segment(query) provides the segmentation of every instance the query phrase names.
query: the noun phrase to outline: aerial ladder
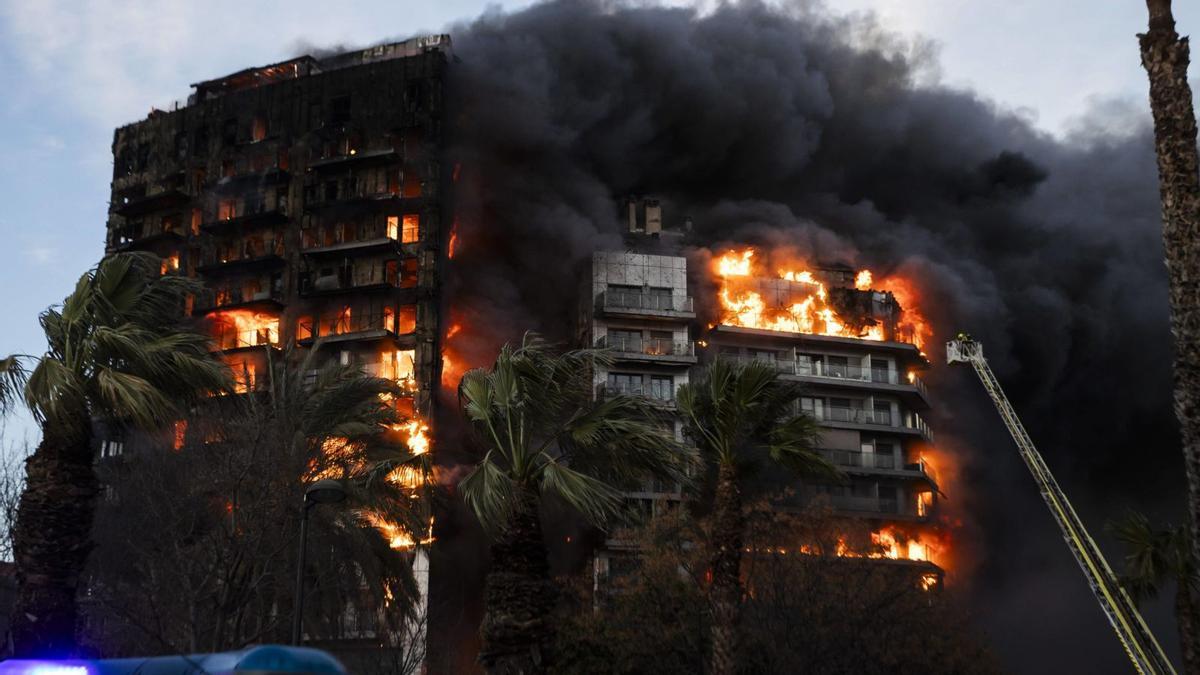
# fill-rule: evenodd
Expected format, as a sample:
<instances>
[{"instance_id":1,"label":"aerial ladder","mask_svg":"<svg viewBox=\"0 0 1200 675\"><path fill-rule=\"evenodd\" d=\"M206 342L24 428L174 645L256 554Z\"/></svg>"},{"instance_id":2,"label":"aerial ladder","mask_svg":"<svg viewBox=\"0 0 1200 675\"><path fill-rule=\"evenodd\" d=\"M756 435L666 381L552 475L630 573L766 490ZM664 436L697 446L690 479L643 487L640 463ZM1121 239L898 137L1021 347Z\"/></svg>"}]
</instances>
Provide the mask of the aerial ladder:
<instances>
[{"instance_id":1,"label":"aerial ladder","mask_svg":"<svg viewBox=\"0 0 1200 675\"><path fill-rule=\"evenodd\" d=\"M994 403L1017 446L1020 454L1038 486L1040 492L1056 521L1068 546L1082 570L1093 592L1137 671L1143 674L1176 673L1173 667L1137 609L1056 481L1027 433L983 355L981 344L961 332L955 339L947 343L947 363L966 363L971 365Z\"/></svg>"}]
</instances>

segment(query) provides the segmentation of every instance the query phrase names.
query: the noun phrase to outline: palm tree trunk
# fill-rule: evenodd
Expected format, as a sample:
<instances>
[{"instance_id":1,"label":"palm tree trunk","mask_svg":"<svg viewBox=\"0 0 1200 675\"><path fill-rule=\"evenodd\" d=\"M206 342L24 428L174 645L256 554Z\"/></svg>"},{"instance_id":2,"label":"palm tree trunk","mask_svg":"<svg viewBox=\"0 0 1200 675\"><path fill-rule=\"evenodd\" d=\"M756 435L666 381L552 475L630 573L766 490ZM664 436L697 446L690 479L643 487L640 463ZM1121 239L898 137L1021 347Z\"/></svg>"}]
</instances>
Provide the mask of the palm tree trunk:
<instances>
[{"instance_id":1,"label":"palm tree trunk","mask_svg":"<svg viewBox=\"0 0 1200 675\"><path fill-rule=\"evenodd\" d=\"M1196 642L1196 608L1188 584L1181 580L1176 591L1175 606L1177 623L1183 660L1184 672L1190 675L1195 675L1200 672L1200 646Z\"/></svg>"},{"instance_id":2,"label":"palm tree trunk","mask_svg":"<svg viewBox=\"0 0 1200 675\"><path fill-rule=\"evenodd\" d=\"M731 675L736 671L738 660L738 634L742 592L740 571L743 543L744 521L740 491L733 466L722 463L719 468L714 505L714 549L711 563L712 573L711 591L713 612L712 635L712 650L709 670L712 675Z\"/></svg>"},{"instance_id":3,"label":"palm tree trunk","mask_svg":"<svg viewBox=\"0 0 1200 675\"><path fill-rule=\"evenodd\" d=\"M1187 74L1189 59L1188 41L1177 34L1169 0L1147 0L1150 19L1148 32L1139 36L1142 60L1150 81L1150 101L1154 119L1162 208L1164 248L1168 275L1172 333L1175 341L1174 364L1174 409L1180 424L1187 482L1191 533L1191 556L1193 569L1200 569L1200 174L1197 155L1197 129ZM1189 635L1184 642L1191 643L1195 638Z\"/></svg>"},{"instance_id":4,"label":"palm tree trunk","mask_svg":"<svg viewBox=\"0 0 1200 675\"><path fill-rule=\"evenodd\" d=\"M74 433L55 424L43 424L43 440L26 462L26 486L20 500L13 532L13 545L19 589L12 620L12 637L16 656L28 657L60 657L75 654L78 611L76 594L92 544L91 531L98 486L90 444L90 431L86 416Z\"/></svg>"},{"instance_id":5,"label":"palm tree trunk","mask_svg":"<svg viewBox=\"0 0 1200 675\"><path fill-rule=\"evenodd\" d=\"M491 547L492 567L486 578L485 613L481 628L482 644L478 660L489 673L495 675L515 675L547 672L555 633L550 615L556 602L556 594L550 576L535 492L526 488L517 500L520 505L507 530Z\"/></svg>"}]
</instances>

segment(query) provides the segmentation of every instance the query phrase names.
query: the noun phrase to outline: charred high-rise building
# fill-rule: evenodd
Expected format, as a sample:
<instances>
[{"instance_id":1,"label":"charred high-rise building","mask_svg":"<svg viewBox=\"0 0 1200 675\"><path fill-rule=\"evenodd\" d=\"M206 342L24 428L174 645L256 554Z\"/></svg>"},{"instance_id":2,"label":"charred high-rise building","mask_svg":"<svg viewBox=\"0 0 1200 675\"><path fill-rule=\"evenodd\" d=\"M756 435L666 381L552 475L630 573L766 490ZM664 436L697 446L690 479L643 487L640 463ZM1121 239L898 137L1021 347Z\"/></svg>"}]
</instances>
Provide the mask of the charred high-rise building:
<instances>
[{"instance_id":1,"label":"charred high-rise building","mask_svg":"<svg viewBox=\"0 0 1200 675\"><path fill-rule=\"evenodd\" d=\"M208 291L195 298L189 311L207 321L217 345L241 377L240 388L256 389L264 347L321 342L342 360L363 364L368 372L415 380L412 411L428 417L438 365L440 262L445 246L442 223L446 220L445 175L441 154L444 110L442 89L449 39L439 35L320 59L306 56L196 84L186 104L116 130L112 147L115 162L106 251L147 250L163 257L163 271L202 278Z\"/></svg>"},{"instance_id":2,"label":"charred high-rise building","mask_svg":"<svg viewBox=\"0 0 1200 675\"><path fill-rule=\"evenodd\" d=\"M322 350L327 358L360 365L367 373L399 381L409 393L396 402L401 413L416 420L431 420L441 362L439 345L441 276L447 241L449 171L442 161L444 122L443 86L450 48L449 37L442 34L320 58L305 56L196 84L188 101L116 130L113 141L114 169L105 252L150 251L162 258L162 273L201 278L206 288L186 308L212 335L214 346L232 368L238 392L253 392L265 387L268 355L289 344ZM412 561L422 595L428 587L427 557L417 550ZM120 439L103 439L101 454L114 454L124 447Z\"/></svg>"}]
</instances>

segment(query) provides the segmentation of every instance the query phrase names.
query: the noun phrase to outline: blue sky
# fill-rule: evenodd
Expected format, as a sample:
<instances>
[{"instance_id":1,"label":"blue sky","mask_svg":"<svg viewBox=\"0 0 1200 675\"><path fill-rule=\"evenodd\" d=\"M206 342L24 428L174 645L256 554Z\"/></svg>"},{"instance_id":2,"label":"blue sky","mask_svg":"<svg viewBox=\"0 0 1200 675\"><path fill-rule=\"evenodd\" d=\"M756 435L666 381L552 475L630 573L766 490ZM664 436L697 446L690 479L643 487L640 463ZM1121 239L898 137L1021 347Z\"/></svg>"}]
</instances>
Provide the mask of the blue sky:
<instances>
[{"instance_id":1,"label":"blue sky","mask_svg":"<svg viewBox=\"0 0 1200 675\"><path fill-rule=\"evenodd\" d=\"M114 127L142 118L152 106L164 107L188 94L190 83L302 53L305 45L359 45L445 29L449 24L489 10L517 8L530 3L487 3L468 0L333 3L297 0L281 3L97 0L73 3L60 0L0 0L0 243L0 316L4 316L0 353L38 353L43 347L36 318L39 311L63 298L79 274L102 255L111 165L110 146ZM1134 34L1145 25L1144 2L1133 0L843 0L834 4L840 12L875 11L884 25L941 52L941 82L977 90L1001 106L1019 111L1048 133L1066 135L1088 109L1101 105L1130 112L1107 119L1146 115L1146 80L1139 64ZM1200 3L1180 2L1176 11L1182 32L1200 29ZM10 420L10 439L31 429L25 419Z\"/></svg>"}]
</instances>

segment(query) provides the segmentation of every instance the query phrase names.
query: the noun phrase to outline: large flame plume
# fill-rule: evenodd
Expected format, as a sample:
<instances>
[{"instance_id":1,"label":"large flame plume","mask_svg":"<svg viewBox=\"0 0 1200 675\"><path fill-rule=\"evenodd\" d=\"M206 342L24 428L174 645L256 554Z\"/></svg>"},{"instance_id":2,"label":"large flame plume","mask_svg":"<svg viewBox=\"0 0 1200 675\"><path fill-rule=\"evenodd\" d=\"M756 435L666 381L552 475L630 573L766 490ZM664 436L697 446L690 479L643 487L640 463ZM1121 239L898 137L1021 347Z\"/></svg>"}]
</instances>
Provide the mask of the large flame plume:
<instances>
[{"instance_id":1,"label":"large flame plume","mask_svg":"<svg viewBox=\"0 0 1200 675\"><path fill-rule=\"evenodd\" d=\"M714 261L714 271L718 280L719 322L725 325L794 333L802 333L881 341L887 339L908 341L920 348L929 337L928 324L916 309L916 296L913 287L904 280L889 277L876 282L871 270L861 270L854 276L854 288L859 291L880 291L892 293L902 310L890 337L881 320L875 317L850 318L841 316L833 303L828 288L815 272L802 263L789 262L768 270L765 264L758 264L759 253L753 248L727 251ZM764 297L763 284L772 279L788 282L786 287L777 288L778 302L769 304Z\"/></svg>"}]
</instances>

